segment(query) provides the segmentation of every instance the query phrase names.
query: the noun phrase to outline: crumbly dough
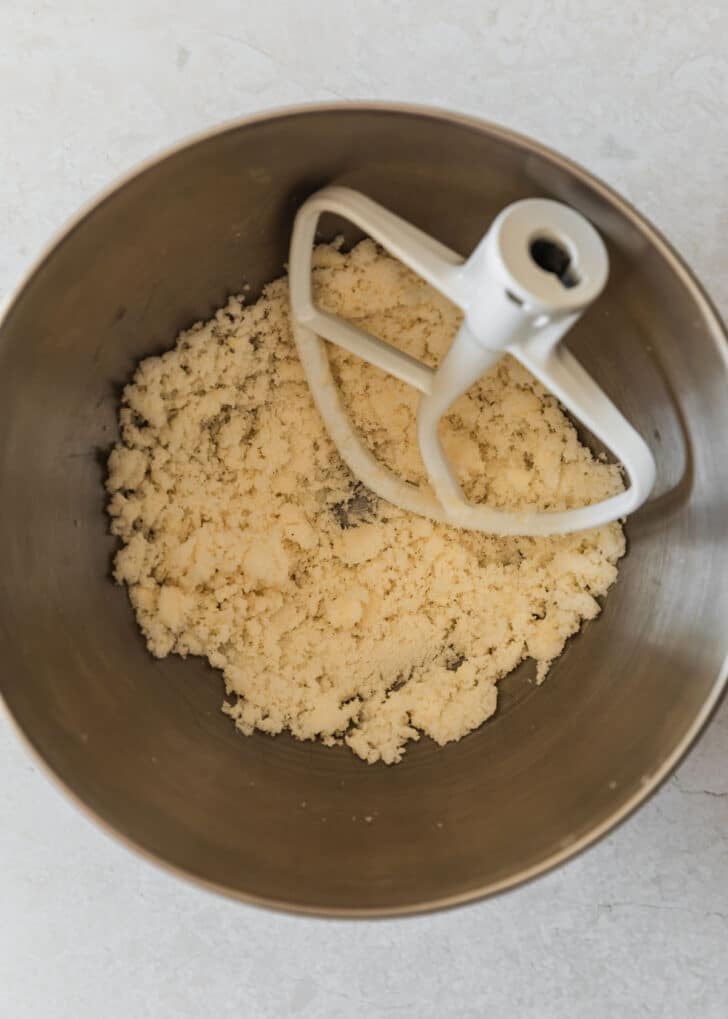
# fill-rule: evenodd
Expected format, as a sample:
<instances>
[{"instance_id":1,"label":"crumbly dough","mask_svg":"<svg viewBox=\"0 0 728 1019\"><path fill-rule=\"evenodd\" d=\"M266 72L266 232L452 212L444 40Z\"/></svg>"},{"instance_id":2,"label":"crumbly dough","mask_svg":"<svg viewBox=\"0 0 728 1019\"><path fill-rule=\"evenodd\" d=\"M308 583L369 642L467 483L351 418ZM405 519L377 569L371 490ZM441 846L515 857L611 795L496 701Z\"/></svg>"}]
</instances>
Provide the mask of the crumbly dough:
<instances>
[{"instance_id":1,"label":"crumbly dough","mask_svg":"<svg viewBox=\"0 0 728 1019\"><path fill-rule=\"evenodd\" d=\"M526 658L535 659L539 683L583 620L595 617L626 547L620 525L554 538L500 538L439 525L381 502L352 478L336 452L312 402L290 333L287 280L278 279L249 307L237 296L211 319L180 335L173 351L142 361L124 395L120 416L122 440L111 453L107 483L112 530L124 542L115 559L115 578L125 585L152 654L202 655L223 672L228 697L222 707L243 733L290 731L296 738L346 744L365 761L399 762L407 742L424 732L440 744L460 739L496 711L497 681ZM457 402L442 428L443 441L468 495L500 507L563 508L596 501L622 489L620 469L592 457L553 398L517 363L507 357ZM329 245L315 250L317 301L433 365L440 359L457 329L460 315L444 298L367 240L346 254ZM415 390L336 348L331 348L334 371L355 421L380 459L414 483L425 483L415 439Z\"/></svg>"}]
</instances>

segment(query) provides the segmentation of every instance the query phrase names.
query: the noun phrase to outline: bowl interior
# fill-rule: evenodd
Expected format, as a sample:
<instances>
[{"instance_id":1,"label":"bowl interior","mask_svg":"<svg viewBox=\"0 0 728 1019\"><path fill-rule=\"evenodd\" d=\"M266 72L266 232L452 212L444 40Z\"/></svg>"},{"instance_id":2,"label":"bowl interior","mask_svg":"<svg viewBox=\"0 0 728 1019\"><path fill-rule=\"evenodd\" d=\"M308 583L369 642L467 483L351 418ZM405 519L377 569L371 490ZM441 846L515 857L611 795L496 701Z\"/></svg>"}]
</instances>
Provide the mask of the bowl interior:
<instances>
[{"instance_id":1,"label":"bowl interior","mask_svg":"<svg viewBox=\"0 0 728 1019\"><path fill-rule=\"evenodd\" d=\"M0 333L0 468L4 499L0 517L2 694L21 728L53 771L102 821L158 858L229 892L284 906L325 912L414 910L495 890L538 870L598 834L654 783L693 734L718 695L718 676L726 650L728 460L721 445L728 423L721 327L687 273L640 220L587 177L547 153L494 129L421 112L342 107L278 116L232 127L158 161L101 201L51 251L11 305ZM518 198L542 194L567 201L592 219L608 243L611 267L608 289L568 338L570 347L648 440L659 464L656 495L628 524L629 552L602 616L571 641L543 687L535 688L527 665L502 682L499 714L483 728L444 750L423 738L396 768L364 765L348 751L259 735L243 739L220 712L222 678L198 659L156 661L146 652L124 592L109 580L114 541L108 533L102 484L106 454L115 438L119 392L140 357L169 347L180 329L204 317L247 281L254 291L283 270L293 212L312 190L333 181L361 189L466 255L499 209Z\"/></svg>"}]
</instances>

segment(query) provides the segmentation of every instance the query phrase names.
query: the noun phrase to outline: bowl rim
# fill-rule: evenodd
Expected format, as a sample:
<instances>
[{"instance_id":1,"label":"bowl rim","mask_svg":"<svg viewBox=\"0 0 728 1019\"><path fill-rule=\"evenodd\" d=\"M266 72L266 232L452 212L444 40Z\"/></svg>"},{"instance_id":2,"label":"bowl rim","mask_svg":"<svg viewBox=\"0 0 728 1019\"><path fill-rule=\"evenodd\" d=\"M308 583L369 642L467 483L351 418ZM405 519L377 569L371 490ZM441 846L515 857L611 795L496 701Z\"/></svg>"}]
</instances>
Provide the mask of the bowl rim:
<instances>
[{"instance_id":1,"label":"bowl rim","mask_svg":"<svg viewBox=\"0 0 728 1019\"><path fill-rule=\"evenodd\" d=\"M709 330L728 377L728 329L711 298L681 255L655 226L616 191L578 163L526 135L483 118L431 105L383 101L339 101L303 103L268 109L224 121L164 147L115 178L81 206L52 235L0 302L0 334L17 300L43 265L87 217L124 186L177 153L227 133L262 123L330 112L375 113L379 112L437 120L466 127L542 157L597 192L616 208L660 254L690 293ZM12 712L0 688L0 707L18 736L52 784L92 823L127 849L159 868L206 890L255 907L322 919L380 919L427 914L477 902L523 885L560 866L590 848L625 821L659 789L703 733L728 689L728 645L725 658L713 681L709 695L686 732L661 765L650 776L646 776L637 791L602 822L531 867L497 881L483 883L459 893L392 907L317 907L237 890L216 882L165 859L116 828L98 813L55 771Z\"/></svg>"}]
</instances>

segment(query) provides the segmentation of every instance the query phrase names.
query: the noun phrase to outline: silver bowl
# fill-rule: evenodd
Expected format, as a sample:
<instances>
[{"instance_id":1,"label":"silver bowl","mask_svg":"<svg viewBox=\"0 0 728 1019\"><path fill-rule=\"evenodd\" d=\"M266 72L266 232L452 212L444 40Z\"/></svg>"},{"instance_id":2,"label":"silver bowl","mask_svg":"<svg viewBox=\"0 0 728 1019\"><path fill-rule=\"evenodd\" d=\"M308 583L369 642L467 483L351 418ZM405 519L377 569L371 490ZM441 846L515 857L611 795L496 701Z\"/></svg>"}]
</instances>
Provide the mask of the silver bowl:
<instances>
[{"instance_id":1,"label":"silver bowl","mask_svg":"<svg viewBox=\"0 0 728 1019\"><path fill-rule=\"evenodd\" d=\"M625 202L586 172L531 141L479 121L434 111L388 106L339 105L284 111L227 125L147 164L82 213L43 257L10 301L0 327L0 518L2 695L20 730L53 774L94 816L136 848L187 876L245 900L298 911L345 915L408 913L459 903L508 888L565 860L600 837L648 797L697 737L725 687L728 637L728 411L725 331L699 284L664 239ZM363 190L465 255L503 205L531 194L557 197L589 216L608 243L612 271L607 290L570 336L568 344L651 444L658 466L658 486L650 502L628 522L629 551L602 615L573 640L540 689L526 665L502 682L499 714L480 730L443 750L423 738L396 768L365 765L348 751L260 735L243 739L221 713L222 680L199 659L155 661L146 651L124 592L109 580L113 547L104 512L103 465L114 437L120 389L141 357L169 347L180 329L208 315L246 280L255 290L282 271L293 213L304 197L332 180Z\"/></svg>"}]
</instances>

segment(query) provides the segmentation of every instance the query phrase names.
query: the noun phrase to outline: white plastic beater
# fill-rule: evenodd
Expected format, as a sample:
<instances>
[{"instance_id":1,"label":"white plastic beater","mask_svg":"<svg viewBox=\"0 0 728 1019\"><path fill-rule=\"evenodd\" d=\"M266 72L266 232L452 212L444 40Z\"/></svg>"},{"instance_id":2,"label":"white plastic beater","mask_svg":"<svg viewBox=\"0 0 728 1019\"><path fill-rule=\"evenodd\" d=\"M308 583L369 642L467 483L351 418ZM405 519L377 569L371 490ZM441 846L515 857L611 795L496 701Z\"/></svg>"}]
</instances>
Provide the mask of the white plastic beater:
<instances>
[{"instance_id":1,"label":"white plastic beater","mask_svg":"<svg viewBox=\"0 0 728 1019\"><path fill-rule=\"evenodd\" d=\"M655 460L644 441L579 363L559 341L602 290L608 275L608 255L600 236L584 217L561 203L543 199L522 200L502 210L468 260L363 195L344 187L327 187L306 200L296 216L290 248L289 277L295 341L313 396L335 445L354 475L380 497L406 510L461 527L501 535L539 535L565 533L602 525L635 511L649 495L655 479ZM621 493L593 505L562 511L507 512L467 501L438 438L438 424L455 400L507 352L516 357L555 397L613 452L628 474L629 487ZM351 221L462 309L465 318L450 348L436 370L350 323L315 306L312 293L312 251L318 220L327 211ZM363 443L343 408L322 337L420 390L416 431L421 455L434 494L408 483L381 464Z\"/></svg>"}]
</instances>

